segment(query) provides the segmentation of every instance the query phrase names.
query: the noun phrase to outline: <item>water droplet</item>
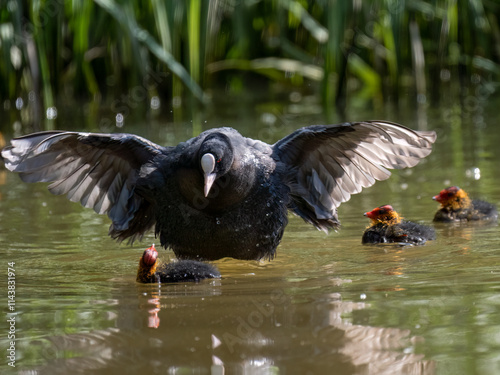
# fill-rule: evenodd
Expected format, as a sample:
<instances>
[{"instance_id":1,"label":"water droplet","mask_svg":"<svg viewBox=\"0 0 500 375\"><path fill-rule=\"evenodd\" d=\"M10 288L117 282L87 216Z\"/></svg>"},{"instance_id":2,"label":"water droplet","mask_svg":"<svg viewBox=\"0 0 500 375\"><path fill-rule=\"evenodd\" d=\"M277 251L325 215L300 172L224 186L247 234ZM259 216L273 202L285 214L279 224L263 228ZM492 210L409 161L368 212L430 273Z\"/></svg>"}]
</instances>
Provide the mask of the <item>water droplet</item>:
<instances>
[{"instance_id":1,"label":"water droplet","mask_svg":"<svg viewBox=\"0 0 500 375\"><path fill-rule=\"evenodd\" d=\"M157 96L153 96L151 99L150 103L151 109L155 110L160 108L160 103L161 105L160 98Z\"/></svg>"},{"instance_id":2,"label":"water droplet","mask_svg":"<svg viewBox=\"0 0 500 375\"><path fill-rule=\"evenodd\" d=\"M46 111L46 115L47 119L52 120L56 119L57 117L57 108L55 107L48 107Z\"/></svg>"},{"instance_id":3,"label":"water droplet","mask_svg":"<svg viewBox=\"0 0 500 375\"><path fill-rule=\"evenodd\" d=\"M24 107L24 102L22 98L20 97L18 97L15 102L15 105L18 110L19 110Z\"/></svg>"},{"instance_id":4,"label":"water droplet","mask_svg":"<svg viewBox=\"0 0 500 375\"><path fill-rule=\"evenodd\" d=\"M367 298L366 294L362 293L360 296L360 299L365 300Z\"/></svg>"},{"instance_id":5,"label":"water droplet","mask_svg":"<svg viewBox=\"0 0 500 375\"><path fill-rule=\"evenodd\" d=\"M479 168L475 167L467 170L466 171L466 175L468 178L472 178L475 180L479 180L481 177L481 172Z\"/></svg>"},{"instance_id":6,"label":"water droplet","mask_svg":"<svg viewBox=\"0 0 500 375\"><path fill-rule=\"evenodd\" d=\"M261 115L261 119L262 123L269 125L271 125L275 123L277 119L277 118L274 114L270 113L264 113Z\"/></svg>"},{"instance_id":7,"label":"water droplet","mask_svg":"<svg viewBox=\"0 0 500 375\"><path fill-rule=\"evenodd\" d=\"M123 114L119 113L116 116L115 120L116 122L116 126L120 128L123 127L124 123L124 118Z\"/></svg>"}]
</instances>

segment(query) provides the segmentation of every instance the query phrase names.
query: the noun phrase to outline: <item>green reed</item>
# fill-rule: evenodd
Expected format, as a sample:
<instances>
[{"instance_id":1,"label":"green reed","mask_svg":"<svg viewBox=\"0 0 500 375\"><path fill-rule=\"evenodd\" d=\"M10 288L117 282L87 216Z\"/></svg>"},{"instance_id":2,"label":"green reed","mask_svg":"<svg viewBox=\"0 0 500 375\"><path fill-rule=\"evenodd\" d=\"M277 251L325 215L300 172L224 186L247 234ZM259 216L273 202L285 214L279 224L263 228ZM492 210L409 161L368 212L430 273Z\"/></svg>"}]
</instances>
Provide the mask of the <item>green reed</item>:
<instances>
[{"instance_id":1,"label":"green reed","mask_svg":"<svg viewBox=\"0 0 500 375\"><path fill-rule=\"evenodd\" d=\"M76 0L69 2L58 0L12 1L0 0L0 99L12 101L19 97L27 98L29 92L39 115L62 98L74 97L107 106L125 93L145 91L147 97L158 96L170 103L190 99L205 105L210 102L209 92L222 88L235 95L253 89L253 74L263 76L260 89L265 90L277 82L288 90L311 86L326 108L343 110L352 98L376 105L389 101L397 103L406 92L417 102L436 101L450 89L451 82L456 82L464 91L485 79L495 83L500 73L500 29L499 25L500 3L486 0L383 0L363 1L325 0L319 1L297 0L206 0L130 2L123 0Z\"/></svg>"}]
</instances>

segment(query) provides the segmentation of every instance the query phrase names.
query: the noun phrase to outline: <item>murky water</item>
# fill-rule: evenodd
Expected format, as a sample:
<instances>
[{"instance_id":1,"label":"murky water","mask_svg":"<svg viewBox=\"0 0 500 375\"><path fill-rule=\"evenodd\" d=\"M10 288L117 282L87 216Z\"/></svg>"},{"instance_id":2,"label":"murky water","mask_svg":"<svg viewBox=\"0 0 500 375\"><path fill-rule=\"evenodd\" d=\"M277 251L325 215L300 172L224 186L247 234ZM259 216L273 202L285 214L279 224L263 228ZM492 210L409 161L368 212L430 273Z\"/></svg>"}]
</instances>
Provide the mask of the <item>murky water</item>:
<instances>
[{"instance_id":1,"label":"murky water","mask_svg":"<svg viewBox=\"0 0 500 375\"><path fill-rule=\"evenodd\" d=\"M440 137L430 158L411 170L396 172L391 179L364 191L339 208L343 229L328 236L292 216L276 259L270 263L225 259L215 262L224 277L220 280L186 284L140 285L135 282L136 267L143 250L156 240L151 235L133 246L118 245L107 237L108 218L48 193L44 184L26 185L17 176L0 169L0 287L4 312L8 307L8 262L15 262L15 316L15 337L15 369L8 366L8 321L0 336L4 360L0 362L0 370L24 374L107 374L118 373L231 374L500 374L500 241L498 225L436 225L438 239L421 247L361 246L361 235L368 222L362 213L382 204L392 204L405 218L429 224L437 207L431 197L448 185L457 184L476 196L500 205L500 180L498 172L500 132L498 112L493 104L477 117L477 113L452 117L448 108L425 113L427 128L437 130ZM320 116L299 115L278 119L261 115L210 119L203 127L231 124L246 135L273 142L299 126L323 122ZM164 128L151 124L146 128L124 128L166 145L186 139L192 131L188 123ZM383 117L415 127L414 112ZM367 113L352 115L350 120L380 118L381 114ZM162 250L162 257L167 261L172 253Z\"/></svg>"}]
</instances>

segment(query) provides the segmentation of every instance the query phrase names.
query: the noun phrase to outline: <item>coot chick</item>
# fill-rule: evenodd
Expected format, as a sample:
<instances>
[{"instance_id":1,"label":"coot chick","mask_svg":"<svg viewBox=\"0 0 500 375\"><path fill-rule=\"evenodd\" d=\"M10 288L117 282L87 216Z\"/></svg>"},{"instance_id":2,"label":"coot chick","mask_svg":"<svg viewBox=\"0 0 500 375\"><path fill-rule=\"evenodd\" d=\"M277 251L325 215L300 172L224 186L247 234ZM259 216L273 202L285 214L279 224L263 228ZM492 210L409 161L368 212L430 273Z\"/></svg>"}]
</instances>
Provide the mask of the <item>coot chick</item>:
<instances>
[{"instance_id":1,"label":"coot chick","mask_svg":"<svg viewBox=\"0 0 500 375\"><path fill-rule=\"evenodd\" d=\"M158 257L158 253L153 243L151 247L145 250L140 260L136 278L137 282L145 283L192 282L190 281L198 282L205 279L212 278L220 278L221 276L218 270L212 265L203 262L191 260L180 260L175 262L159 264Z\"/></svg>"},{"instance_id":2,"label":"coot chick","mask_svg":"<svg viewBox=\"0 0 500 375\"><path fill-rule=\"evenodd\" d=\"M362 239L362 244L371 243L406 243L416 245L424 244L428 240L434 240L436 236L433 228L405 220L395 211L391 205L385 205L376 208L371 211L363 214L371 219L371 226L365 230Z\"/></svg>"},{"instance_id":3,"label":"coot chick","mask_svg":"<svg viewBox=\"0 0 500 375\"><path fill-rule=\"evenodd\" d=\"M497 220L498 214L496 207L491 203L479 200L472 200L464 190L456 186L452 186L442 190L438 195L437 195L432 198L440 203L441 207L436 213L434 217L434 222L474 221L485 220Z\"/></svg>"},{"instance_id":4,"label":"coot chick","mask_svg":"<svg viewBox=\"0 0 500 375\"><path fill-rule=\"evenodd\" d=\"M436 137L435 132L414 131L392 122L368 121L327 126L312 126L299 129L272 145L244 137L232 128L219 128L208 130L193 138L174 147L162 147L138 136L127 134L106 134L53 131L36 133L15 139L2 151L7 169L19 173L24 182L52 182L48 189L55 194L66 194L70 200L77 201L101 214L107 213L112 222L109 233L113 239L134 241L154 226L162 246L172 249L179 259L213 260L225 257L249 259L273 258L287 223L287 210L291 211L324 232L339 226L337 207L356 193L380 180L389 179L390 173L386 168L412 167L429 154Z\"/></svg>"}]
</instances>

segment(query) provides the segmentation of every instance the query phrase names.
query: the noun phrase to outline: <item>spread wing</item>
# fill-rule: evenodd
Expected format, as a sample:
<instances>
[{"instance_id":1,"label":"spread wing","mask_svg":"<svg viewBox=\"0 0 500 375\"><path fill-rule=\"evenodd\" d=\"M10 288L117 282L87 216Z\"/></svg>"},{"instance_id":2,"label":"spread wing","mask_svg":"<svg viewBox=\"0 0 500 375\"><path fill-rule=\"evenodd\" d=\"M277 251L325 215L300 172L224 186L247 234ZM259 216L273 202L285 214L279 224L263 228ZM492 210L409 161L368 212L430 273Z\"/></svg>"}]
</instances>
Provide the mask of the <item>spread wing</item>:
<instances>
[{"instance_id":1,"label":"spread wing","mask_svg":"<svg viewBox=\"0 0 500 375\"><path fill-rule=\"evenodd\" d=\"M47 188L54 194L66 194L71 201L80 202L84 207L92 208L99 214L107 213L113 222L109 233L115 238L123 238L140 236L155 223L151 216L146 221L143 216L150 213L149 202L134 192L140 167L162 152L163 148L141 137L128 134L105 134L51 131L36 133L11 140L11 145L6 147L2 152L7 169L19 173L22 180L26 182L52 182Z\"/></svg>"},{"instance_id":2,"label":"spread wing","mask_svg":"<svg viewBox=\"0 0 500 375\"><path fill-rule=\"evenodd\" d=\"M394 123L378 121L369 121L326 126L310 126L298 130L273 145L273 158L284 163L288 171L288 183L291 189L292 201L291 209L300 216L320 229L326 231L339 225L336 209L341 203L350 199L351 194L359 193L363 187L368 187L374 184L376 180L386 180L391 174L386 168L398 168L412 167L431 152L431 147L436 138L435 132L415 131Z\"/></svg>"}]
</instances>

